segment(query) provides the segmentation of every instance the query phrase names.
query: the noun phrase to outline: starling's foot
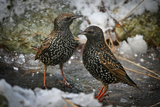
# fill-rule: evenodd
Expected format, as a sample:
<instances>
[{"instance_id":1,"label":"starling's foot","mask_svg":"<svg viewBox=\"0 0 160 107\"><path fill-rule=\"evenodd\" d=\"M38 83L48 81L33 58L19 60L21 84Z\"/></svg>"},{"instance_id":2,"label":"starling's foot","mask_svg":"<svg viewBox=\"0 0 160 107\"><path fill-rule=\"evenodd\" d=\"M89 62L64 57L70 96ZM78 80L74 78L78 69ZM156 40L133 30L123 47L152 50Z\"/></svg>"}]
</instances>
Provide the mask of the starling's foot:
<instances>
[{"instance_id":1,"label":"starling's foot","mask_svg":"<svg viewBox=\"0 0 160 107\"><path fill-rule=\"evenodd\" d=\"M59 82L69 87L69 88L73 88L72 87L68 82L63 80L64 81L60 81L59 79Z\"/></svg>"},{"instance_id":2,"label":"starling's foot","mask_svg":"<svg viewBox=\"0 0 160 107\"><path fill-rule=\"evenodd\" d=\"M95 98L100 102L102 102L104 98L104 97L109 96L109 95L108 91L106 94L105 92L107 91L102 92L104 93L98 94Z\"/></svg>"},{"instance_id":3,"label":"starling's foot","mask_svg":"<svg viewBox=\"0 0 160 107\"><path fill-rule=\"evenodd\" d=\"M106 97L107 95L109 98L109 92L107 92L107 93L102 96L102 97ZM95 99L99 97L101 95L97 95L96 97L95 95Z\"/></svg>"},{"instance_id":4,"label":"starling's foot","mask_svg":"<svg viewBox=\"0 0 160 107\"><path fill-rule=\"evenodd\" d=\"M46 85L45 83L43 87L41 88L43 89L51 89L51 87Z\"/></svg>"}]
</instances>

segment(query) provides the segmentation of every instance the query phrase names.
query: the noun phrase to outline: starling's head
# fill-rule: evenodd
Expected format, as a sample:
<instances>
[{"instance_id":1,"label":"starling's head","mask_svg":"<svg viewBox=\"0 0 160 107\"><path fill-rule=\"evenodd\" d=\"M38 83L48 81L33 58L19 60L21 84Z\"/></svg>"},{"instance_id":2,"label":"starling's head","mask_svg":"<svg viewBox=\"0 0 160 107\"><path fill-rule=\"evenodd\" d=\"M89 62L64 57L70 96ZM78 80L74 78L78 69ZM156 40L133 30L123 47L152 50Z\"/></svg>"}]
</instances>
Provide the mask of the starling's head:
<instances>
[{"instance_id":1,"label":"starling's head","mask_svg":"<svg viewBox=\"0 0 160 107\"><path fill-rule=\"evenodd\" d=\"M72 24L73 20L77 18L82 17L82 15L75 15L68 13L63 13L59 15L55 18L54 23L54 25L55 27L64 28L68 27Z\"/></svg>"},{"instance_id":2,"label":"starling's head","mask_svg":"<svg viewBox=\"0 0 160 107\"><path fill-rule=\"evenodd\" d=\"M92 42L104 41L104 37L102 29L97 26L89 26L89 27L85 29L86 30L78 34L83 35L85 35L87 37L87 41L94 41Z\"/></svg>"}]
</instances>

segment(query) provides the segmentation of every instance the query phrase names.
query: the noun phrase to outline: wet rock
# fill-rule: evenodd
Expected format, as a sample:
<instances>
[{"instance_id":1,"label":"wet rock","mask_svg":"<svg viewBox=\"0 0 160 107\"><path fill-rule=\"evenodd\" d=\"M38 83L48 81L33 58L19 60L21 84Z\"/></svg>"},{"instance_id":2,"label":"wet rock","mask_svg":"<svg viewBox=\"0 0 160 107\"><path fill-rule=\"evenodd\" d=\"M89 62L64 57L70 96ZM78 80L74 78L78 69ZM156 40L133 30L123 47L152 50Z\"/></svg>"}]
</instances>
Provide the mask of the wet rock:
<instances>
[{"instance_id":1,"label":"wet rock","mask_svg":"<svg viewBox=\"0 0 160 107\"><path fill-rule=\"evenodd\" d=\"M121 97L120 102L125 103L129 102L128 101L127 99L123 98L122 99Z\"/></svg>"}]
</instances>

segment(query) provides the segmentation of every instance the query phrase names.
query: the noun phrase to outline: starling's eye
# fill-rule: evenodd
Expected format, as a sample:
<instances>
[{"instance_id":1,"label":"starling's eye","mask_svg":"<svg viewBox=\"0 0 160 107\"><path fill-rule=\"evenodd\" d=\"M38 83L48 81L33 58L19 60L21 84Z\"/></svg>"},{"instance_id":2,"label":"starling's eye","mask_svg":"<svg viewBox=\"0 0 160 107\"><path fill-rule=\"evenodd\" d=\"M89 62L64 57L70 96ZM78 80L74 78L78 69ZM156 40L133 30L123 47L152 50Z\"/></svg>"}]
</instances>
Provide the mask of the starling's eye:
<instances>
[{"instance_id":1,"label":"starling's eye","mask_svg":"<svg viewBox=\"0 0 160 107\"><path fill-rule=\"evenodd\" d=\"M93 31L88 31L88 33L93 33Z\"/></svg>"},{"instance_id":2,"label":"starling's eye","mask_svg":"<svg viewBox=\"0 0 160 107\"><path fill-rule=\"evenodd\" d=\"M66 17L65 20L67 21L71 19L71 17Z\"/></svg>"}]
</instances>

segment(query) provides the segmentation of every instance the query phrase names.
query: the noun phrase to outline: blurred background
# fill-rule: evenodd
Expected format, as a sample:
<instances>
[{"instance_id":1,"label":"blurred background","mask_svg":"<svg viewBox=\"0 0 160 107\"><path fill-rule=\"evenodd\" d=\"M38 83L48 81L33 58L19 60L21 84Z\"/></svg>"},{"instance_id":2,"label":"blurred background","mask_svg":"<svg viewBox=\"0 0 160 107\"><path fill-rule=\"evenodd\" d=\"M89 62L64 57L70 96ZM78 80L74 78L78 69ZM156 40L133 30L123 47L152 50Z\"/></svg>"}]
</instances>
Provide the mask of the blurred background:
<instances>
[{"instance_id":1,"label":"blurred background","mask_svg":"<svg viewBox=\"0 0 160 107\"><path fill-rule=\"evenodd\" d=\"M62 78L59 66L49 66L47 72L47 84L52 87L59 89L63 92L75 93L76 94L83 93L87 94L92 93L98 93L102 85L99 81L95 80L83 66L82 55L86 39L84 35L75 35L91 25L95 25L102 28L107 43L117 58L125 68L127 73L143 92L141 92L134 88L124 84L119 83L117 84L109 85L109 96L104 99L101 105L108 106L158 106L160 103L160 51L160 0L86 0L0 0L0 80L5 79L6 83L2 84L4 81L0 81L0 105L5 106L10 106L10 104L15 102L7 97L12 87L4 88L9 84L12 86L18 86L24 89L30 89L34 92L36 87L43 88L43 64L35 59L34 61L35 51L31 49L31 46L39 46L43 41L51 32L53 29L54 18L59 14L64 13L70 13L79 15L83 15L83 18L79 18L73 22L70 28L77 42L73 56L70 59L64 66L64 74L67 80L72 86L72 88L65 87L58 81L63 79ZM32 104L32 100L26 100ZM91 94L88 98L94 97ZM24 98L23 102L27 102ZM45 90L46 94L47 90ZM74 102L75 106L76 102Z\"/></svg>"}]
</instances>

